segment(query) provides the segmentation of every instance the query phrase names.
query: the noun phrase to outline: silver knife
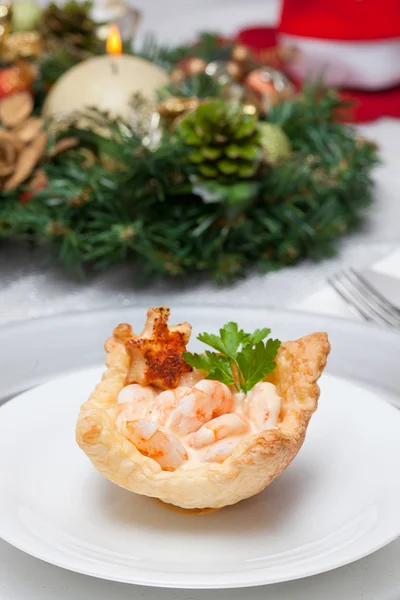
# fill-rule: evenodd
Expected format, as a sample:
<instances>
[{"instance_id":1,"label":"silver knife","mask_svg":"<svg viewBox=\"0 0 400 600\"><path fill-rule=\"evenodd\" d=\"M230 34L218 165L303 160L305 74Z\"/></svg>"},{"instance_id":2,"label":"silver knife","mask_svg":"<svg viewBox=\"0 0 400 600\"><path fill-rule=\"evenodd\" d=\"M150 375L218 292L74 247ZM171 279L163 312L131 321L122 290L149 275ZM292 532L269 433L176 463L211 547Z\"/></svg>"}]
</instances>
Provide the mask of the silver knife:
<instances>
[{"instance_id":1,"label":"silver knife","mask_svg":"<svg viewBox=\"0 0 400 600\"><path fill-rule=\"evenodd\" d=\"M364 278L367 283L396 308L400 311L400 278L393 277L370 269L359 270L360 275Z\"/></svg>"}]
</instances>

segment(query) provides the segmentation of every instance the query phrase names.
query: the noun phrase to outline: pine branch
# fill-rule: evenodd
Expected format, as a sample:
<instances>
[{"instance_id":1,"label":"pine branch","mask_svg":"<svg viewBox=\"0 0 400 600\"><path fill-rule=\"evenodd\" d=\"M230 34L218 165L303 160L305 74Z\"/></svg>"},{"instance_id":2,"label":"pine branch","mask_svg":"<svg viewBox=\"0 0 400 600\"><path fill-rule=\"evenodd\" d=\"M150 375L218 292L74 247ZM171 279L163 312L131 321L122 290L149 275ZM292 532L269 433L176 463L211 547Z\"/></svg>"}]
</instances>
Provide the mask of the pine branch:
<instances>
[{"instance_id":1,"label":"pine branch","mask_svg":"<svg viewBox=\"0 0 400 600\"><path fill-rule=\"evenodd\" d=\"M360 225L365 209L372 200L371 170L378 160L374 145L358 138L353 130L336 119L344 107L335 93L315 85L306 89L302 95L272 109L268 116L270 121L281 126L289 137L293 152L287 159L259 172L256 178L221 187L218 201L205 202L199 183L193 185L193 168L187 161L187 148L178 136L165 132L157 148L150 150L127 125L94 111L86 114L96 125L95 131L80 129L78 119L73 120L63 135L79 137L80 146L43 165L49 181L48 187L37 192L32 200L22 206L18 200L24 187L0 198L0 237L27 238L48 244L67 268L82 276L87 265L102 269L122 261L139 263L142 274L189 278L205 271L221 284L244 275L254 265L264 270L272 270L307 257L317 259L333 254L337 239ZM87 151L93 159L90 164L85 164ZM99 135L103 128L107 129L107 137Z\"/></svg>"},{"instance_id":2,"label":"pine branch","mask_svg":"<svg viewBox=\"0 0 400 600\"><path fill-rule=\"evenodd\" d=\"M171 70L176 62L188 56L192 48L190 45L183 45L178 47L172 48L170 46L159 44L153 34L147 34L144 39L140 48L134 48L134 53L135 55L151 62L167 70Z\"/></svg>"}]
</instances>

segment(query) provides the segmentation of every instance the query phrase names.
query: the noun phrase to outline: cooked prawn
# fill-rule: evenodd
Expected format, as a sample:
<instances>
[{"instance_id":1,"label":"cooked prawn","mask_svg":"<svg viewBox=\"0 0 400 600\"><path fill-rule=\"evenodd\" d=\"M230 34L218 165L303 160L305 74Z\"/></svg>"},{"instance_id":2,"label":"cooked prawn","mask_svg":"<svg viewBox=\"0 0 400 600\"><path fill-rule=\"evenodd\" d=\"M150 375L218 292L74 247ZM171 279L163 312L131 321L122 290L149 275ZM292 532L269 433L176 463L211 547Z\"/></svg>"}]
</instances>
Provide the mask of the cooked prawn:
<instances>
[{"instance_id":1,"label":"cooked prawn","mask_svg":"<svg viewBox=\"0 0 400 600\"><path fill-rule=\"evenodd\" d=\"M224 439L211 445L211 446L206 449L202 457L202 462L214 462L221 463L230 456L235 448L241 440L239 437L234 439Z\"/></svg>"},{"instance_id":2,"label":"cooked prawn","mask_svg":"<svg viewBox=\"0 0 400 600\"><path fill-rule=\"evenodd\" d=\"M267 429L273 428L277 426L281 405L281 400L276 391L276 387L272 384L268 382L259 382L249 392L245 401L245 413L260 431Z\"/></svg>"},{"instance_id":3,"label":"cooked prawn","mask_svg":"<svg viewBox=\"0 0 400 600\"><path fill-rule=\"evenodd\" d=\"M170 415L166 425L177 435L185 436L196 431L203 425L216 417L231 411L233 407L233 397L231 392L227 386L219 382L210 380L202 380L196 384L192 389L179 400L175 408Z\"/></svg>"},{"instance_id":4,"label":"cooked prawn","mask_svg":"<svg viewBox=\"0 0 400 600\"><path fill-rule=\"evenodd\" d=\"M145 401L150 402L154 400L156 396L156 392L153 387L149 386L143 386L136 383L125 386L120 392L118 396L117 403L123 403L134 400L139 401Z\"/></svg>"},{"instance_id":5,"label":"cooked prawn","mask_svg":"<svg viewBox=\"0 0 400 600\"><path fill-rule=\"evenodd\" d=\"M121 427L125 421L130 421L137 420L148 417L151 413L156 396L155 390L149 386L142 386L138 384L132 384L123 388L119 394L115 409L116 423L117 427Z\"/></svg>"},{"instance_id":6,"label":"cooked prawn","mask_svg":"<svg viewBox=\"0 0 400 600\"><path fill-rule=\"evenodd\" d=\"M235 413L228 413L215 418L204 425L196 432L192 436L188 443L194 448L202 448L226 437L240 435L248 431L250 427L246 418Z\"/></svg>"},{"instance_id":7,"label":"cooked prawn","mask_svg":"<svg viewBox=\"0 0 400 600\"><path fill-rule=\"evenodd\" d=\"M182 386L174 389L164 391L160 393L155 402L152 412L152 419L163 425L165 425L171 413L176 407L178 402L187 394L191 392L191 388L189 387Z\"/></svg>"},{"instance_id":8,"label":"cooked prawn","mask_svg":"<svg viewBox=\"0 0 400 600\"><path fill-rule=\"evenodd\" d=\"M149 457L156 461L164 471L173 471L179 467L188 457L186 450L179 440L173 435L157 424L147 419L141 419L136 421L126 421L120 429L121 433L144 455Z\"/></svg>"},{"instance_id":9,"label":"cooked prawn","mask_svg":"<svg viewBox=\"0 0 400 600\"><path fill-rule=\"evenodd\" d=\"M181 398L177 404L176 408L172 411L167 422L167 427L178 435L185 436L197 430L205 423L209 421L212 417L212 403L210 397L200 390L193 387L190 391Z\"/></svg>"},{"instance_id":10,"label":"cooked prawn","mask_svg":"<svg viewBox=\"0 0 400 600\"><path fill-rule=\"evenodd\" d=\"M226 385L218 381L204 379L195 384L194 388L202 391L212 398L213 407L212 418L219 416L226 413L232 412L234 405L234 401L232 393Z\"/></svg>"}]
</instances>

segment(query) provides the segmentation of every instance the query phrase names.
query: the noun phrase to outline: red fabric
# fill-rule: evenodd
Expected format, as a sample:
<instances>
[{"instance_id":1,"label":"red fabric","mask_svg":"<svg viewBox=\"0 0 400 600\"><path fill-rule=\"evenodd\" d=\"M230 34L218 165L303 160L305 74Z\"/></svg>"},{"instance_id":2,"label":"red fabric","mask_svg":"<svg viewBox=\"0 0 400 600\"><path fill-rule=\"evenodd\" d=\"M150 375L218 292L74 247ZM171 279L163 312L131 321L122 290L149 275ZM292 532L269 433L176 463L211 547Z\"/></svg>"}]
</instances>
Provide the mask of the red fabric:
<instances>
[{"instance_id":1,"label":"red fabric","mask_svg":"<svg viewBox=\"0 0 400 600\"><path fill-rule=\"evenodd\" d=\"M352 112L352 122L366 122L375 120L381 117L391 117L400 118L400 85L393 88L382 91L372 92L347 89L341 92L342 97L347 100L351 100L355 102ZM250 47L256 52L277 45L277 36L278 30L274 28L262 27L255 27L240 31L237 37L238 42ZM367 5L369 0L364 0ZM400 0L397 1L400 8ZM305 3L309 0L304 0Z\"/></svg>"},{"instance_id":2,"label":"red fabric","mask_svg":"<svg viewBox=\"0 0 400 600\"><path fill-rule=\"evenodd\" d=\"M334 40L378 40L400 37L400 0L284 0L281 13L280 32L305 37Z\"/></svg>"}]
</instances>

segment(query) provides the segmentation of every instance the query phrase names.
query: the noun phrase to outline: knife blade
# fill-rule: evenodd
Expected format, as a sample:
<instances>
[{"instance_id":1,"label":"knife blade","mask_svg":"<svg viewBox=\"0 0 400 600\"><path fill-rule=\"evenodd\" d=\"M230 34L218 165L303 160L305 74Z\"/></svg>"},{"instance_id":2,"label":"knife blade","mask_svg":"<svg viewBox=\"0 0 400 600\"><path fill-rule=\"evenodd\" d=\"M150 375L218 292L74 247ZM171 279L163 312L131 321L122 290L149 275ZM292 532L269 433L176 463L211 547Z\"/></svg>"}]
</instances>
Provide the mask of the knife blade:
<instances>
[{"instance_id":1,"label":"knife blade","mask_svg":"<svg viewBox=\"0 0 400 600\"><path fill-rule=\"evenodd\" d=\"M367 269L358 271L363 279L374 289L397 309L400 310L400 278L395 277L369 269Z\"/></svg>"}]
</instances>

